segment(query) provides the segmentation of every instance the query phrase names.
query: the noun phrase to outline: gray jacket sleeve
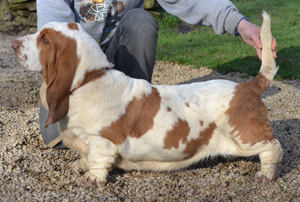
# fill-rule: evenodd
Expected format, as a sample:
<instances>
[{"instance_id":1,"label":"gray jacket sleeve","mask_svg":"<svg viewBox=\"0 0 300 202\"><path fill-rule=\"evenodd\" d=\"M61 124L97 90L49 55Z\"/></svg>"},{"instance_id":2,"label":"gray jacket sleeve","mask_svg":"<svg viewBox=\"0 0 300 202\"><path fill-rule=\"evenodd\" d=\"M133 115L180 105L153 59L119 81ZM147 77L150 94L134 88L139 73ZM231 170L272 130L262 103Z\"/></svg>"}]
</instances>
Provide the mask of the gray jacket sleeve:
<instances>
[{"instance_id":1,"label":"gray jacket sleeve","mask_svg":"<svg viewBox=\"0 0 300 202\"><path fill-rule=\"evenodd\" d=\"M178 17L184 21L190 24L199 25L209 26L213 27L215 33L219 35L223 34L227 32L234 35L235 28L237 24L244 16L240 14L238 10L233 3L228 0L157 0L162 7L169 13Z\"/></svg>"},{"instance_id":2,"label":"gray jacket sleeve","mask_svg":"<svg viewBox=\"0 0 300 202\"><path fill-rule=\"evenodd\" d=\"M49 22L57 21L62 22L75 22L75 16L73 11L71 7L71 0L57 0L53 1L47 0L37 0L37 17L38 15L37 24L37 28L39 31L41 27L45 24Z\"/></svg>"}]
</instances>

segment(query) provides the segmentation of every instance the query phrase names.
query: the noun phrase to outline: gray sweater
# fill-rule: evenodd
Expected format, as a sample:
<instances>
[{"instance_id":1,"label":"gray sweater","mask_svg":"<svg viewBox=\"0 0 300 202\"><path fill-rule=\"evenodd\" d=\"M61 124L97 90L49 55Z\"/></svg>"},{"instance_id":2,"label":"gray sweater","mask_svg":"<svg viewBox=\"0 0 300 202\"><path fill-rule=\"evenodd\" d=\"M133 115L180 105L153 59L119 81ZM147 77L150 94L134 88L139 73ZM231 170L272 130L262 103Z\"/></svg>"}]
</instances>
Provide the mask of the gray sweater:
<instances>
[{"instance_id":1,"label":"gray sweater","mask_svg":"<svg viewBox=\"0 0 300 202\"><path fill-rule=\"evenodd\" d=\"M142 8L145 0L57 0L53 1L45 0L37 0L38 30L46 23L54 21L63 22L77 22L81 24L87 32L93 36L96 40L102 44L107 43L114 32L115 28L122 17L129 10L135 8ZM234 34L235 29L238 23L244 16L240 14L237 8L228 0L157 0L162 7L169 13L178 17L189 24L198 25L211 26L217 35L228 33ZM93 4L92 2L97 2L97 4Z\"/></svg>"}]
</instances>

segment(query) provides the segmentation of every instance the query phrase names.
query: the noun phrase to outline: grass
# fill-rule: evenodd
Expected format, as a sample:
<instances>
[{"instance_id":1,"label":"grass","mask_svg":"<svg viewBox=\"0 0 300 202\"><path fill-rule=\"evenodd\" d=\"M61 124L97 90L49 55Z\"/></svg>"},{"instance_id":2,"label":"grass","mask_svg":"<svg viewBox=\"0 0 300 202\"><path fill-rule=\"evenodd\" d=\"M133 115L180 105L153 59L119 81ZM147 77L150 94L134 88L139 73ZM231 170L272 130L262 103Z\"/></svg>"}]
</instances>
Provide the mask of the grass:
<instances>
[{"instance_id":1,"label":"grass","mask_svg":"<svg viewBox=\"0 0 300 202\"><path fill-rule=\"evenodd\" d=\"M176 33L176 29L182 21L176 17L170 15L163 11L161 17L157 18L159 25L159 32L157 56L158 60L173 62L186 65L191 65L197 68L204 66L222 72L242 72L254 76L258 73L261 63L256 54L255 50L244 42L241 37L235 37L230 34L216 35L211 27L199 26L192 26L196 29L186 34ZM262 0L254 0L250 1L244 0L232 0L241 13L245 15L251 22L260 26L262 22L262 11L265 10L271 15L272 21L272 32L277 42L277 57L276 61L280 68L275 79L300 79L300 25L299 21L300 13L300 0L294 0L287 1L283 0L274 0L270 1Z\"/></svg>"}]
</instances>

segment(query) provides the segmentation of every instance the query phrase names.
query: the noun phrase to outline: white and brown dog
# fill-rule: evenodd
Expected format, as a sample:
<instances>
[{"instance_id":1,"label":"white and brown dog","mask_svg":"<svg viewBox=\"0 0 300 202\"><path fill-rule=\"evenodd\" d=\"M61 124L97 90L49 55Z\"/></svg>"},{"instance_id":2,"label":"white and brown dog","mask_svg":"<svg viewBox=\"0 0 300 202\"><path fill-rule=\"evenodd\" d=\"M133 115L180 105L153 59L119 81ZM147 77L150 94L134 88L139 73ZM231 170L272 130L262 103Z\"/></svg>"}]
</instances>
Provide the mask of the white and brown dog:
<instances>
[{"instance_id":1,"label":"white and brown dog","mask_svg":"<svg viewBox=\"0 0 300 202\"><path fill-rule=\"evenodd\" d=\"M55 22L44 25L38 33L20 38L12 42L16 57L21 65L28 70L42 72L45 83L41 88L41 101L49 110L49 115L45 126L59 122L63 142L71 148L80 152L82 158L74 162L71 166L76 171L85 172L85 182L92 186L104 186L110 168L114 165L126 170L146 170L165 171L183 168L210 156L223 155L246 156L259 155L261 163L261 171L257 172L256 181L266 183L272 181L275 177L276 164L282 160L282 149L279 141L274 138L271 126L267 116L267 110L260 98L269 85L277 71L276 63L271 50L272 35L269 16L265 12L261 34L263 49L262 65L259 74L252 81L244 83L237 83L225 80L215 80L184 85L169 86L159 85L152 85L144 80L130 78L121 72L113 69L111 65L97 43L83 29L78 23L59 23Z\"/></svg>"}]
</instances>

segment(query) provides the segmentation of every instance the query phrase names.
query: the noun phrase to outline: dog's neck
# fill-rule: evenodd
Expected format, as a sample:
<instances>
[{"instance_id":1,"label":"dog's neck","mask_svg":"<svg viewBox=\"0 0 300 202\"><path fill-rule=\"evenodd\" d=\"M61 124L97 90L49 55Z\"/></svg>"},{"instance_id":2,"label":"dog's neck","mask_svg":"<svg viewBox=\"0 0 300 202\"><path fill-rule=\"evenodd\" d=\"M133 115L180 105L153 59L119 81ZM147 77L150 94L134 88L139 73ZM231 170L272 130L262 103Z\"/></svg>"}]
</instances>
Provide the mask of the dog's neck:
<instances>
[{"instance_id":1,"label":"dog's neck","mask_svg":"<svg viewBox=\"0 0 300 202\"><path fill-rule=\"evenodd\" d=\"M74 91L75 91L79 88L88 83L95 80L96 79L97 79L101 78L104 74L109 68L101 68L103 69L94 70L87 73L85 75L84 79L76 84L72 89L70 92L70 95L73 95Z\"/></svg>"},{"instance_id":2,"label":"dog's neck","mask_svg":"<svg viewBox=\"0 0 300 202\"><path fill-rule=\"evenodd\" d=\"M72 95L73 94L75 90L89 82L101 77L107 70L112 68L113 66L107 59L106 55L104 53L101 49L98 43L91 38L87 36L80 39L82 40L77 39L77 53L79 60L77 68L74 77L72 85L70 89L70 94Z\"/></svg>"}]
</instances>

